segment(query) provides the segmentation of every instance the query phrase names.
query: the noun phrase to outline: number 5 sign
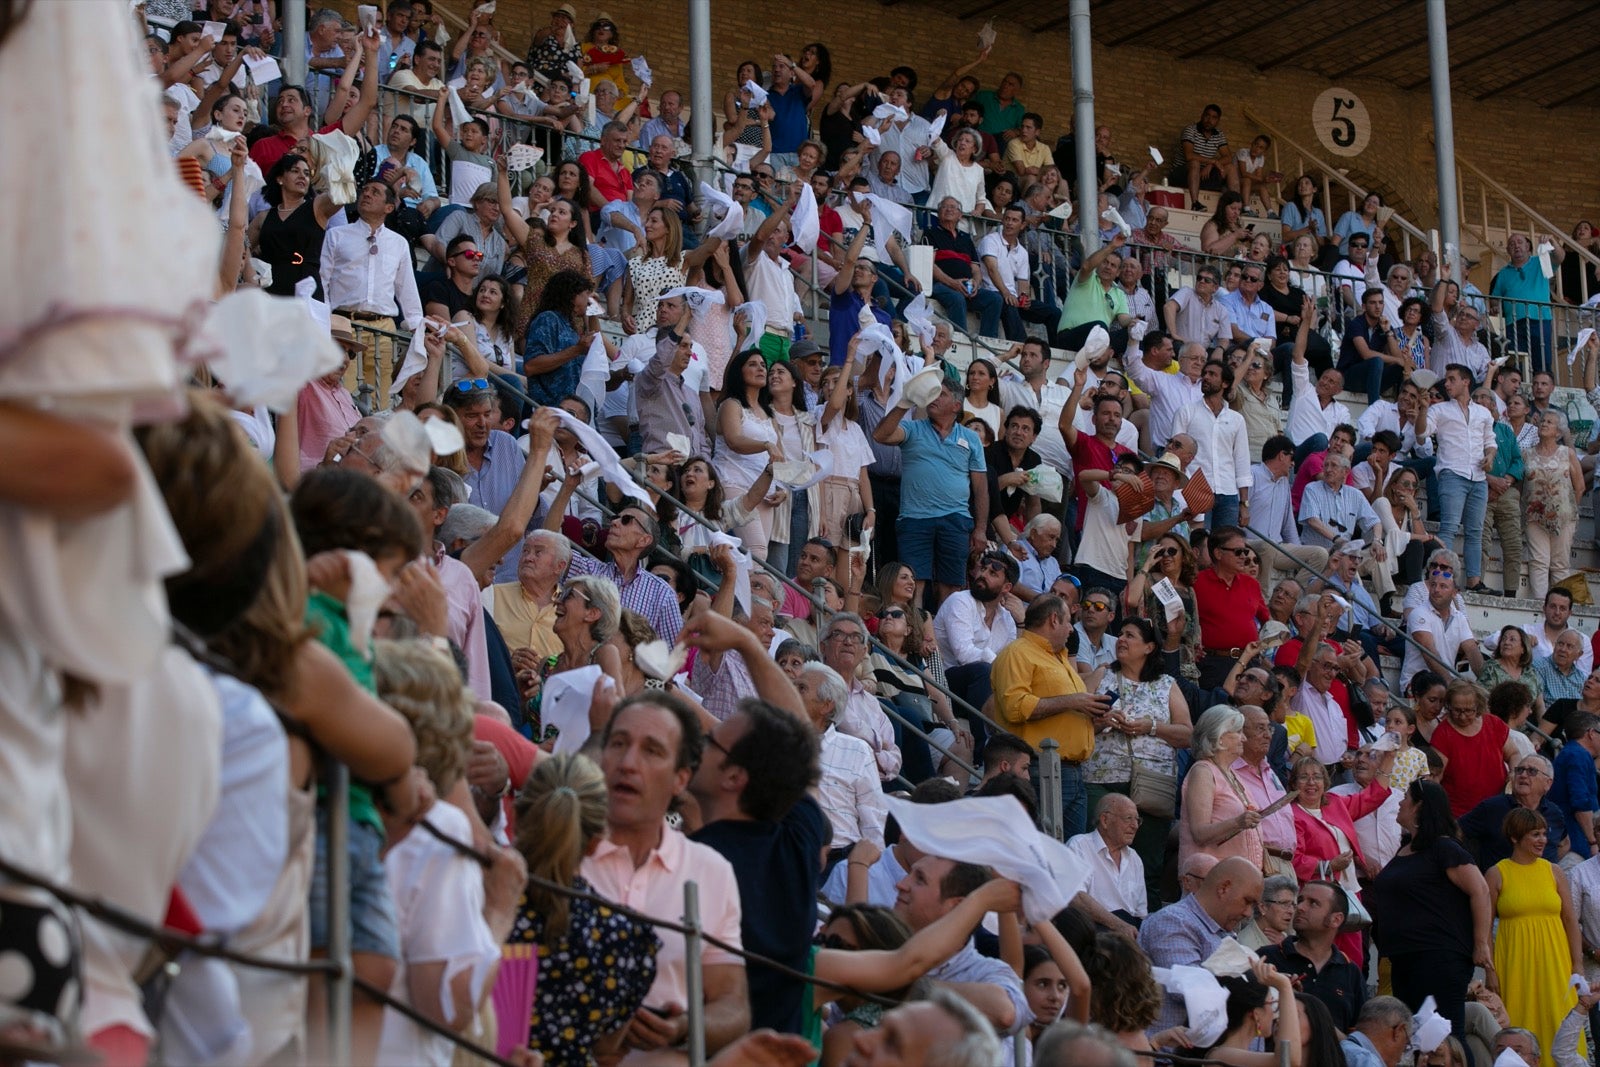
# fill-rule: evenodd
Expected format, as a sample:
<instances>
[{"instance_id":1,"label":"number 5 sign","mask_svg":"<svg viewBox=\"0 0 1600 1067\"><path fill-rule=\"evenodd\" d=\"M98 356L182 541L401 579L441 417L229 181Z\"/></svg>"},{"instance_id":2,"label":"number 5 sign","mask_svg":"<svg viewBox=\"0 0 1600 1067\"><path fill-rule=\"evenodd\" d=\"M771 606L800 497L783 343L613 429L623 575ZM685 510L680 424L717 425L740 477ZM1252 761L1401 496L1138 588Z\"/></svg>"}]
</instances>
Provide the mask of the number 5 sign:
<instances>
[{"instance_id":1,"label":"number 5 sign","mask_svg":"<svg viewBox=\"0 0 1600 1067\"><path fill-rule=\"evenodd\" d=\"M1355 94L1342 88L1331 88L1319 95L1312 108L1312 124L1321 143L1328 151L1338 156L1351 157L1361 154L1369 142L1371 131L1369 116L1366 108Z\"/></svg>"}]
</instances>

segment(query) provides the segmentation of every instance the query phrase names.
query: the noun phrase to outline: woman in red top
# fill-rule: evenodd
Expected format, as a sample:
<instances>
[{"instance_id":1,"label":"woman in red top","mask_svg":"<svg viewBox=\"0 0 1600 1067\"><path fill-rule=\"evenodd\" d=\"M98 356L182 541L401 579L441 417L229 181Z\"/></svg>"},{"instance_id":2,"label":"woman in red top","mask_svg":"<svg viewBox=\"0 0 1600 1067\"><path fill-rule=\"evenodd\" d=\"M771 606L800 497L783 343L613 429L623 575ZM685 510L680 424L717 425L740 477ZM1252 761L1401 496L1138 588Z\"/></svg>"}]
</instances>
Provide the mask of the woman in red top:
<instances>
[{"instance_id":1,"label":"woman in red top","mask_svg":"<svg viewBox=\"0 0 1600 1067\"><path fill-rule=\"evenodd\" d=\"M1426 726L1421 727L1429 741L1446 759L1446 766L1439 780L1449 797L1452 813L1459 818L1481 801L1504 788L1509 760L1517 759L1517 751L1509 742L1509 729L1505 722L1487 714L1487 696L1481 686L1459 677L1447 686L1445 716L1435 721L1431 730Z\"/></svg>"}]
</instances>

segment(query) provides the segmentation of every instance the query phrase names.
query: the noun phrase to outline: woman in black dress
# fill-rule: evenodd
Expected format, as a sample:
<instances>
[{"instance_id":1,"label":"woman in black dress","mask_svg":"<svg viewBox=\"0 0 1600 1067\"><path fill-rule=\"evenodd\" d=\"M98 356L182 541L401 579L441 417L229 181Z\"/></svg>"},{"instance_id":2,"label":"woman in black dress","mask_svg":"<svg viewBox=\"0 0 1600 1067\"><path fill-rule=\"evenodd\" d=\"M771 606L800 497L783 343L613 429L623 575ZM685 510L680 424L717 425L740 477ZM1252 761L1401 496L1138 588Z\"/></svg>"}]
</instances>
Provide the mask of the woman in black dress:
<instances>
[{"instance_id":1,"label":"woman in black dress","mask_svg":"<svg viewBox=\"0 0 1600 1067\"><path fill-rule=\"evenodd\" d=\"M275 295L293 296L296 284L304 277L316 278L315 299L324 300L319 274L321 250L326 224L339 209L325 192L312 195L312 166L306 158L294 153L287 153L273 166L264 180L263 196L271 207L255 217L251 225L251 243L256 255L271 267L272 280L266 291Z\"/></svg>"}]
</instances>

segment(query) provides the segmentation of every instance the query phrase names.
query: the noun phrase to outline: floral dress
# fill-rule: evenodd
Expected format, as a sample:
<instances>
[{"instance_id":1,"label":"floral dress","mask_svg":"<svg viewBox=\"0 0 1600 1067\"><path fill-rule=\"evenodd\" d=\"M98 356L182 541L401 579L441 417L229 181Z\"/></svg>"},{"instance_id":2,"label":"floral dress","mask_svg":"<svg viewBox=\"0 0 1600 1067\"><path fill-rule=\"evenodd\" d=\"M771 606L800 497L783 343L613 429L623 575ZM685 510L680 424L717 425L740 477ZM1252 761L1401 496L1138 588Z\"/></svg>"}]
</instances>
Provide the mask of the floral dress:
<instances>
[{"instance_id":1,"label":"floral dress","mask_svg":"<svg viewBox=\"0 0 1600 1067\"><path fill-rule=\"evenodd\" d=\"M1403 354L1410 357L1414 369L1427 369L1428 357L1423 333L1420 326L1414 335L1407 335L1403 330L1396 333L1396 339Z\"/></svg>"},{"instance_id":2,"label":"floral dress","mask_svg":"<svg viewBox=\"0 0 1600 1067\"><path fill-rule=\"evenodd\" d=\"M573 243L565 252L560 252L546 242L542 233L530 233L524 244L523 253L527 271L527 278L522 300L515 313L512 325L512 337L519 343L524 339L528 325L535 316L544 290L550 278L562 270L576 271L587 277L593 276L587 251L583 244Z\"/></svg>"},{"instance_id":3,"label":"floral dress","mask_svg":"<svg viewBox=\"0 0 1600 1067\"><path fill-rule=\"evenodd\" d=\"M508 941L509 945L537 945L538 968L528 1047L543 1054L546 1067L592 1067L595 1062L590 1050L599 1038L622 1028L642 1004L655 979L660 940L649 926L587 899L571 899L568 931L549 946L542 943L546 918L523 897ZM593 892L581 876L574 881L575 890Z\"/></svg>"},{"instance_id":4,"label":"floral dress","mask_svg":"<svg viewBox=\"0 0 1600 1067\"><path fill-rule=\"evenodd\" d=\"M1134 759L1151 772L1176 774L1176 753L1170 744L1151 735L1129 737L1115 733L1104 733L1097 736L1094 752L1082 765L1084 781L1091 784L1125 784L1131 781ZM1114 671L1107 671L1097 692L1116 696L1116 710L1129 719L1151 719L1159 726L1170 724L1169 698L1174 679L1167 674L1149 682L1140 682L1125 678Z\"/></svg>"},{"instance_id":5,"label":"floral dress","mask_svg":"<svg viewBox=\"0 0 1600 1067\"><path fill-rule=\"evenodd\" d=\"M1536 524L1554 534L1576 524L1578 519L1578 503L1573 493L1570 479L1571 453L1567 445L1560 445L1547 457L1537 447L1523 451L1525 478L1523 494L1524 511L1529 524Z\"/></svg>"},{"instance_id":6,"label":"floral dress","mask_svg":"<svg viewBox=\"0 0 1600 1067\"><path fill-rule=\"evenodd\" d=\"M686 284L681 267L669 263L664 256L630 260L628 270L634 293L633 313L637 332L643 333L655 327L658 298L661 293Z\"/></svg>"}]
</instances>

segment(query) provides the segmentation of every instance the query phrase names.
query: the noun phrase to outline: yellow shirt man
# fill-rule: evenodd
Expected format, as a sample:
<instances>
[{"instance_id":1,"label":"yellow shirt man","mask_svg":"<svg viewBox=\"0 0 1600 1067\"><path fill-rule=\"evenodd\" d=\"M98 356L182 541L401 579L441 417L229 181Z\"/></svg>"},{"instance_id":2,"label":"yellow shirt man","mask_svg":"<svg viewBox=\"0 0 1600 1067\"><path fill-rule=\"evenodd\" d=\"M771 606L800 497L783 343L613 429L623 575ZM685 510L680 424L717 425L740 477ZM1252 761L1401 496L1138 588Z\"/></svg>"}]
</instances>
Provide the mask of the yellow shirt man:
<instances>
[{"instance_id":1,"label":"yellow shirt man","mask_svg":"<svg viewBox=\"0 0 1600 1067\"><path fill-rule=\"evenodd\" d=\"M531 648L542 660L561 654L562 646L554 631L556 616L555 604L542 605L531 599L518 581L492 585L493 603L491 613L509 648Z\"/></svg>"},{"instance_id":2,"label":"yellow shirt man","mask_svg":"<svg viewBox=\"0 0 1600 1067\"><path fill-rule=\"evenodd\" d=\"M1065 762L1081 762L1092 754L1094 747L1094 725L1087 711L1063 707L1061 698L1087 691L1065 648L1065 634L1071 630L1063 608L1061 614L1051 615L1024 630L1016 640L1000 652L990 669L995 706L1002 720L1014 726L1016 735L1036 747L1046 738L1054 738L1060 747L1060 758ZM1039 600L1028 609L1031 623Z\"/></svg>"}]
</instances>

